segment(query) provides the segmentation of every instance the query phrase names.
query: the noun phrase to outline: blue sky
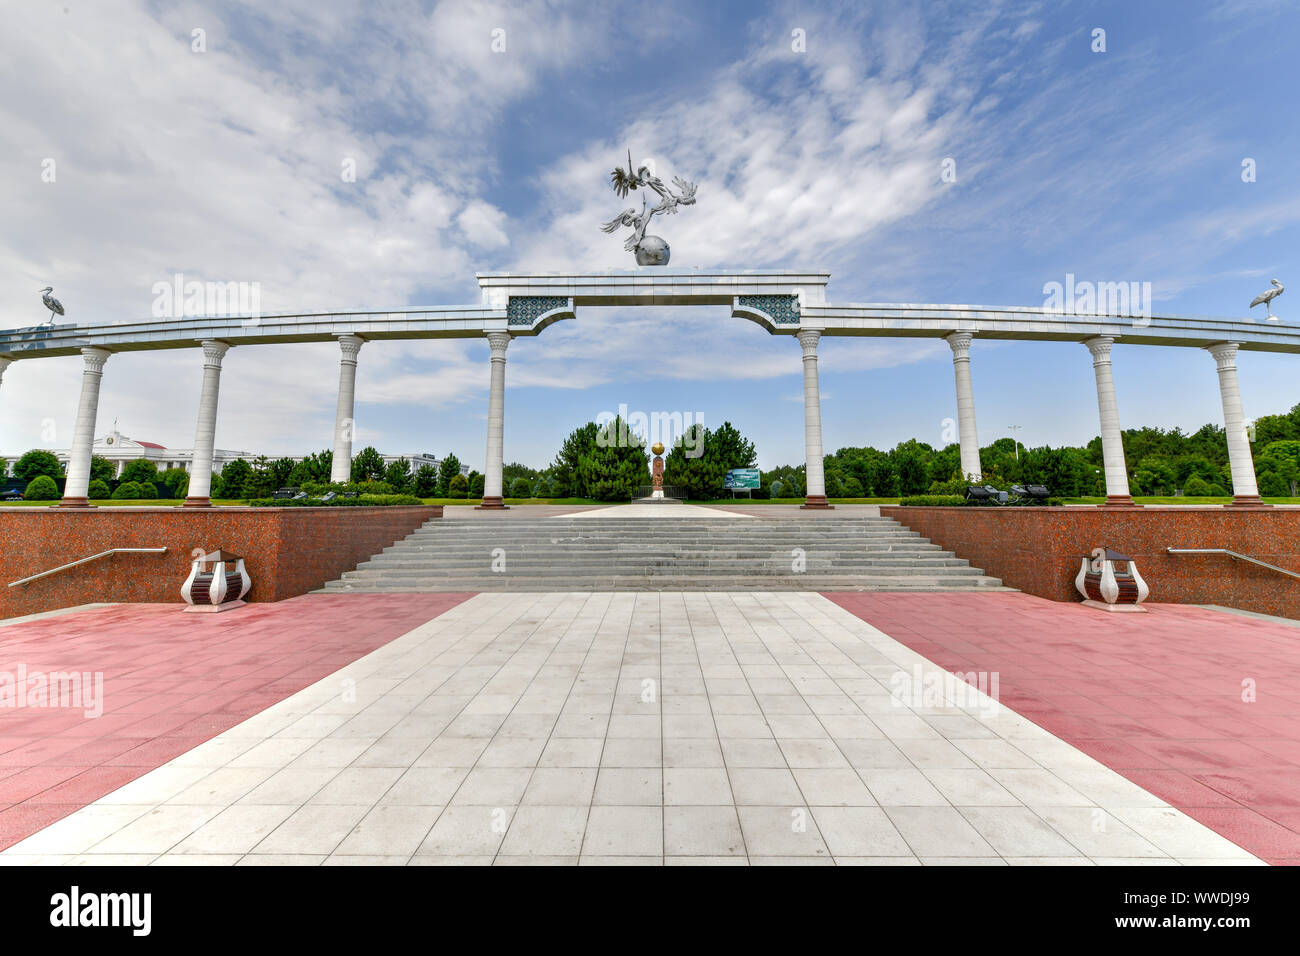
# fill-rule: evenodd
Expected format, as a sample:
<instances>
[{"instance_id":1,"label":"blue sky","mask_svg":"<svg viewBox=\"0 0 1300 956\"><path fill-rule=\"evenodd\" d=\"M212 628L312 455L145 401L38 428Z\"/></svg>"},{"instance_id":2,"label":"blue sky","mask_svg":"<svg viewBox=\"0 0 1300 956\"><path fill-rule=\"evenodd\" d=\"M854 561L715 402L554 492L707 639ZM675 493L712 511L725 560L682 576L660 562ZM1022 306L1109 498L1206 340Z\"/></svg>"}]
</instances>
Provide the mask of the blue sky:
<instances>
[{"instance_id":1,"label":"blue sky","mask_svg":"<svg viewBox=\"0 0 1300 956\"><path fill-rule=\"evenodd\" d=\"M1239 316L1274 275L1297 286L1274 304L1285 321L1300 290L1300 132L1296 102L1300 16L1292 3L933 3L385 4L369 11L327 2L153 4L121 1L94 5L6 4L0 47L0 321L11 328L41 320L37 289L51 283L72 317L147 317L153 282L172 278L259 282L266 311L477 302L474 271L626 267L621 241L596 227L622 209L605 176L628 152L699 183L699 203L660 225L677 266L829 269L832 301L1042 305L1047 281L1150 281L1158 312ZM510 346L505 457L544 466L572 427L619 407L699 413L710 426L729 419L755 441L763 466L802 460L801 366L797 344L713 309L595 309ZM464 341L367 344L358 370L358 438L387 452L450 452L482 468L488 371L486 345ZM955 414L950 353L941 341L826 339L821 350L825 446L892 445L911 436L940 445L943 420ZM326 448L332 431L337 350L329 346L235 348L226 358L217 445L276 455ZM975 342L973 372L982 444L1019 425L1026 444L1084 443L1098 431L1090 358L1082 345ZM183 351L115 355L104 376L100 426L179 448L192 444L201 357ZM1123 424L1192 428L1221 419L1213 360L1202 351L1117 346L1114 357ZM69 443L81 363L71 358L14 365L1 387L0 452ZM1239 362L1248 416L1295 405L1297 357L1243 353ZM944 158L956 161L957 182L940 179ZM55 183L39 178L47 158L58 163ZM1242 182L1244 159L1254 160L1257 181ZM338 175L349 158L358 168L355 183ZM1105 30L1106 52L1092 52L1096 28ZM493 30L504 30L505 52L492 52ZM193 51L193 30L203 29L206 52Z\"/></svg>"}]
</instances>

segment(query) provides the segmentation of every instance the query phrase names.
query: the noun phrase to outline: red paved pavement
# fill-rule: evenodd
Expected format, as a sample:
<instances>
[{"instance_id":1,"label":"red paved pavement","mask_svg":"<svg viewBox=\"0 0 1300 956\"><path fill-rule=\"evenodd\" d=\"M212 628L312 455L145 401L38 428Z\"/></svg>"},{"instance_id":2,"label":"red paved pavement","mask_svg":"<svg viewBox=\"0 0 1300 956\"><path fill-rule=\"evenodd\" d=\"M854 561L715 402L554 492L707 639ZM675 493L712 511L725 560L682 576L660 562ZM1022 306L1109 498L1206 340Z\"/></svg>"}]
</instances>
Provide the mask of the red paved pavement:
<instances>
[{"instance_id":1,"label":"red paved pavement","mask_svg":"<svg viewBox=\"0 0 1300 956\"><path fill-rule=\"evenodd\" d=\"M1151 604L1147 614L1113 614L1016 593L970 594L904 594L899 593L826 593L829 599L947 670L999 672L1001 702L1259 857L1273 863L1300 864L1300 627L1188 606ZM1253 680L1258 699L1251 704L1242 700L1244 680Z\"/></svg>"},{"instance_id":2,"label":"red paved pavement","mask_svg":"<svg viewBox=\"0 0 1300 956\"><path fill-rule=\"evenodd\" d=\"M0 706L0 845L3 849L334 672L472 596L462 593L382 595L310 595L272 604L252 604L237 611L211 615L183 613L178 605L119 605L0 628L0 673L68 671L103 673L103 714L88 720L83 709Z\"/></svg>"}]
</instances>

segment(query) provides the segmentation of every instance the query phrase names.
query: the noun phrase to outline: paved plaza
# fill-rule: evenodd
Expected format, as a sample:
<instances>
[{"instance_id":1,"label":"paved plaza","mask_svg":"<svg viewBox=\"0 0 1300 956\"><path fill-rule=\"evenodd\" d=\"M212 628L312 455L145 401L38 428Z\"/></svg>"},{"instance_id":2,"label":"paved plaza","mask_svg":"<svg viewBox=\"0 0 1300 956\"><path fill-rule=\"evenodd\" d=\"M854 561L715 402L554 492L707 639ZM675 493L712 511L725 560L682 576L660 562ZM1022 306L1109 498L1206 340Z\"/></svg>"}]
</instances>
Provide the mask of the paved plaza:
<instances>
[{"instance_id":1,"label":"paved plaza","mask_svg":"<svg viewBox=\"0 0 1300 956\"><path fill-rule=\"evenodd\" d=\"M1300 771L1300 727L1276 711L1296 708L1294 627L1197 608L1154 605L1138 641L1133 619L1017 594L821 594L809 592L504 593L309 596L179 623L176 607L118 605L0 628L0 666L105 671L103 717L47 709L0 712L0 858L5 864L1005 864L1152 865L1297 862L1297 819L1287 786ZM1249 742L1230 736L1248 718L1229 712L1247 672L1262 688ZM943 669L998 672L999 686L943 682ZM1108 738L1129 738L1140 759L1117 747ZM1179 711L1199 700L1201 720Z\"/></svg>"}]
</instances>

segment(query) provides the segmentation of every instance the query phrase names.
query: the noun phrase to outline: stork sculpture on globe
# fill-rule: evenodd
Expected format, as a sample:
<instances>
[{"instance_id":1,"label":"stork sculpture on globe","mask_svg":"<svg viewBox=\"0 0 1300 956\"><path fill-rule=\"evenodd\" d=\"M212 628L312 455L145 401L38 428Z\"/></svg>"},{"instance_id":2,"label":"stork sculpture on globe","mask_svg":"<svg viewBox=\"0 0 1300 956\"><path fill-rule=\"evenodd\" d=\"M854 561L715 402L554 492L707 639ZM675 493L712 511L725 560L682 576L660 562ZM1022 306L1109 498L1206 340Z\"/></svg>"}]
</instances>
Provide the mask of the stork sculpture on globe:
<instances>
[{"instance_id":1,"label":"stork sculpture on globe","mask_svg":"<svg viewBox=\"0 0 1300 956\"><path fill-rule=\"evenodd\" d=\"M640 188L657 193L661 200L655 207L648 207L647 194L643 192L641 212L632 206L601 226L603 232L612 233L621 226L629 226L634 230L625 242L625 249L634 253L639 266L666 266L671 255L669 245L662 237L646 234L646 229L655 214L676 214L678 205L695 205L697 184L675 177L673 182L679 192L675 192L653 173L649 162L644 162L634 168L629 151L627 170L617 166L610 175L612 187L621 198Z\"/></svg>"}]
</instances>

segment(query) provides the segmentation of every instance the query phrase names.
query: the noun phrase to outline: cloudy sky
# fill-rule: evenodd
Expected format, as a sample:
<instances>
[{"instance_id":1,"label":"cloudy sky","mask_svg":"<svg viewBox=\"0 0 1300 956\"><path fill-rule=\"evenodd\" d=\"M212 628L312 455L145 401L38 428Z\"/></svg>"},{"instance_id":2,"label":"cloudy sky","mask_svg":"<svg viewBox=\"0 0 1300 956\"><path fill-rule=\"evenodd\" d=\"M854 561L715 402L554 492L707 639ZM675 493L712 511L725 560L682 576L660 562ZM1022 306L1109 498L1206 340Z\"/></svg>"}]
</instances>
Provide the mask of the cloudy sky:
<instances>
[{"instance_id":1,"label":"cloudy sky","mask_svg":"<svg viewBox=\"0 0 1300 956\"><path fill-rule=\"evenodd\" d=\"M672 242L673 266L828 269L832 301L1043 305L1043 284L1064 279L1152 282L1156 312L1238 316L1273 275L1296 284L1276 312L1300 322L1300 116L1300 14L1291 2L939 3L514 3L297 0L241 3L5 2L0 18L0 324L20 328L43 319L38 290L52 284L72 319L147 318L159 280L258 282L264 312L477 302L476 271L627 268L621 241L596 228L623 208L606 175L628 152L699 183L699 203L654 229ZM803 459L799 346L715 309L591 309L509 349L505 458L543 466L575 426L618 407L698 413L709 426L728 418L756 442L764 467ZM391 453L449 452L482 469L488 374L487 347L474 340L367 344L360 357L357 416L360 441ZM892 445L911 436L939 445L943 420L955 414L950 354L944 343L830 338L821 346L825 446ZM234 349L225 360L217 446L273 455L305 453L331 444L338 349L299 345ZM1098 429L1090 357L1082 345L976 342L973 370L982 443L1007 434L1012 423L1028 445L1086 442ZM180 351L116 355L106 366L99 427L179 448L192 445L201 356ZM1192 428L1221 419L1213 360L1203 351L1116 347L1115 364L1123 424ZM0 453L68 445L77 402L79 357L16 363L0 387ZM1243 353L1239 363L1248 415L1278 412L1300 401L1297 357ZM945 158L955 163L956 182L941 177Z\"/></svg>"}]
</instances>

